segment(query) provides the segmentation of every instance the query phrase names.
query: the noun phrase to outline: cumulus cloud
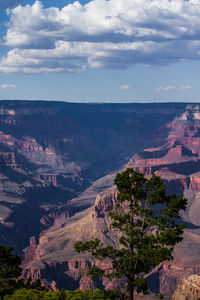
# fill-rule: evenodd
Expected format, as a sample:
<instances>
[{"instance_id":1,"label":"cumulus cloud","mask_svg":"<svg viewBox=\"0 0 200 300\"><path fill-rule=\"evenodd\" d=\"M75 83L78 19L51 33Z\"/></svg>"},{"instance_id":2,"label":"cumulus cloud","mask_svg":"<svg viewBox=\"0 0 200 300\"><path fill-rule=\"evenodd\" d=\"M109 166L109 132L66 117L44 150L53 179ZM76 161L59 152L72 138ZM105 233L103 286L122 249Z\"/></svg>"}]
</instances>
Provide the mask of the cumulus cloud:
<instances>
[{"instance_id":1,"label":"cumulus cloud","mask_svg":"<svg viewBox=\"0 0 200 300\"><path fill-rule=\"evenodd\" d=\"M14 84L5 83L5 84L0 85L0 89L3 90L11 89L15 89L18 87Z\"/></svg>"},{"instance_id":2,"label":"cumulus cloud","mask_svg":"<svg viewBox=\"0 0 200 300\"><path fill-rule=\"evenodd\" d=\"M126 91L132 88L132 86L127 84L126 84L119 86L119 89L123 91Z\"/></svg>"},{"instance_id":3,"label":"cumulus cloud","mask_svg":"<svg viewBox=\"0 0 200 300\"><path fill-rule=\"evenodd\" d=\"M141 63L146 65L165 64L192 59L200 59L200 35L199 31L200 25L200 0L93 0L83 5L76 1L60 9L55 7L44 8L41 2L37 1L32 5L19 6L8 10L9 20L7 31L4 37L4 44L12 48L0 62L0 72L20 72L29 73L52 72L81 72L88 68L126 68L131 65Z\"/></svg>"},{"instance_id":4,"label":"cumulus cloud","mask_svg":"<svg viewBox=\"0 0 200 300\"><path fill-rule=\"evenodd\" d=\"M154 89L155 92L171 91L184 91L192 89L191 85L184 85L179 87L172 85L168 85L166 86L160 86Z\"/></svg>"}]
</instances>

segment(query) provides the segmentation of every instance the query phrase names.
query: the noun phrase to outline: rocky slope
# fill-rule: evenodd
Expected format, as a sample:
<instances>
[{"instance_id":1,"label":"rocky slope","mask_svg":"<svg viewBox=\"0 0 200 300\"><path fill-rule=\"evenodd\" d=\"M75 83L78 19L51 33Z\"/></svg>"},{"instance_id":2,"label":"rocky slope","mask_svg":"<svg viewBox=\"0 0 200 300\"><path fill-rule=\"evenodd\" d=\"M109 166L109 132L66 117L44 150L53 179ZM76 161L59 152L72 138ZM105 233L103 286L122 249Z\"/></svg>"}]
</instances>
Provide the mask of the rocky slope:
<instances>
[{"instance_id":1,"label":"rocky slope","mask_svg":"<svg viewBox=\"0 0 200 300\"><path fill-rule=\"evenodd\" d=\"M90 288L96 284L99 288L103 285L109 286L110 282L104 280L104 282L99 281L95 283L90 280L86 275L87 269L96 262L90 257L80 254L79 255L74 252L74 242L81 240L87 240L93 238L100 238L105 244L116 245L117 241L116 237L108 230L110 220L108 216L108 210L116 204L116 189L112 186L115 174L103 178L96 182L78 198L72 200L66 206L62 208L62 212L58 211L54 221L54 225L48 230L42 233L39 239L38 245L32 246L33 237L30 241L30 246L25 249L24 274L25 277L41 278L48 282L48 284L56 283L55 287L59 289L64 286L70 289L74 289L80 287L81 289ZM93 206L77 213L74 213L86 204L91 205L95 202ZM101 192L102 186L106 187L106 190ZM71 207L75 210L70 213Z\"/></svg>"},{"instance_id":2,"label":"rocky slope","mask_svg":"<svg viewBox=\"0 0 200 300\"><path fill-rule=\"evenodd\" d=\"M187 278L183 280L182 281L179 285L172 298L172 300L188 300L186 299L194 300L198 300L200 297L200 277L197 275L192 275Z\"/></svg>"},{"instance_id":3,"label":"rocky slope","mask_svg":"<svg viewBox=\"0 0 200 300\"><path fill-rule=\"evenodd\" d=\"M170 295L174 292L179 282L186 276L200 273L200 247L199 213L200 185L200 105L188 105L184 112L180 113L174 120L166 124L166 128L168 132L165 142L158 147L151 147L133 156L123 168L130 167L149 176L154 173L161 176L166 184L168 193L183 194L188 199L189 203L187 210L182 216L187 224L184 241L176 247L173 261L163 263L150 274L148 278L149 284L152 290L161 292ZM113 185L114 173L97 181L79 197L72 200L66 205L59 210L56 210L53 217L54 221L54 225L41 234L37 246L25 249L26 258L26 262L24 266L24 276L32 275L35 279L39 277L46 280L58 288L63 287L70 289L90 287L91 283L85 276L85 271L90 265L96 263L89 257L78 255L74 252L73 247L74 243L78 240L87 240L91 238L98 237L106 244L117 245L117 240L113 233L108 230L109 224L108 210L113 208L115 204L117 195L116 190ZM109 287L109 282L104 281L96 283L99 286ZM82 210L82 205L90 206L94 203L93 207ZM78 209L79 213L75 213Z\"/></svg>"},{"instance_id":4,"label":"rocky slope","mask_svg":"<svg viewBox=\"0 0 200 300\"><path fill-rule=\"evenodd\" d=\"M145 147L155 146L164 140L169 129L165 128L164 124L171 121L176 115L184 111L186 104L80 104L59 102L31 101L0 101L0 242L13 245L18 252L28 246L30 237L34 235L37 239L41 231L47 228L56 222L61 222L56 217L59 213L63 215L70 215L91 205L86 199L81 205L67 204L68 200L76 197L96 180L124 164L133 153L140 151ZM68 206L66 211L63 204Z\"/></svg>"}]
</instances>

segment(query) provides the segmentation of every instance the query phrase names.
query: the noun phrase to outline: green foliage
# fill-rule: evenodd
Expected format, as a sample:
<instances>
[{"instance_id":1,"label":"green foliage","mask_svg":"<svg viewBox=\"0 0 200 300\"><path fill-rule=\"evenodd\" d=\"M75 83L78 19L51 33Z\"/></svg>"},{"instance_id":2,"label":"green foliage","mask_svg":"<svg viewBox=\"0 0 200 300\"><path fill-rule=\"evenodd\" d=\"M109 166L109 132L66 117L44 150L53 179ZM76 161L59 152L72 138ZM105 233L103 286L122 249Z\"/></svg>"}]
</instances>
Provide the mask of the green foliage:
<instances>
[{"instance_id":1,"label":"green foliage","mask_svg":"<svg viewBox=\"0 0 200 300\"><path fill-rule=\"evenodd\" d=\"M41 283L40 279L33 281L31 277L29 277L27 281L26 280L26 284L23 280L23 287L27 289L35 289L41 291L43 291L47 289L41 285Z\"/></svg>"},{"instance_id":2,"label":"green foliage","mask_svg":"<svg viewBox=\"0 0 200 300\"><path fill-rule=\"evenodd\" d=\"M20 267L21 261L20 257L16 255L14 256L12 252L13 252L13 248L10 246L5 247L4 245L0 245L0 299L2 299L6 295L12 294L15 290L23 288L32 289L37 289L44 290L45 288L41 286L41 284L40 280L34 281L33 283L31 278L30 277L26 283L25 284L23 279L18 279L20 276L22 271Z\"/></svg>"},{"instance_id":3,"label":"green foliage","mask_svg":"<svg viewBox=\"0 0 200 300\"><path fill-rule=\"evenodd\" d=\"M109 213L112 219L111 228L119 233L119 247L116 249L111 246L104 246L97 238L86 242L79 241L75 245L75 249L78 253L83 252L90 252L92 256L101 261L108 257L112 263L112 270L102 270L98 268L94 268L89 271L89 275L100 276L106 276L110 278L125 278L127 283L127 294L129 299L134 299L134 292L140 292L147 293L147 285L144 276L146 274L162 262L173 258L172 253L174 246L182 240L184 225L177 221L180 217L179 213L186 208L187 200L181 196L177 196L174 194L170 196L166 194L165 188L160 177L154 175L149 179L145 178L144 175L136 172L132 169L128 169L124 172L116 175L115 183L119 192L116 208Z\"/></svg>"},{"instance_id":4,"label":"green foliage","mask_svg":"<svg viewBox=\"0 0 200 300\"><path fill-rule=\"evenodd\" d=\"M93 291L86 290L84 291L77 290L75 291L65 291L63 290L59 292L49 291L42 291L31 289L29 290L25 289L21 289L16 291L13 295L6 295L3 300L109 300L116 299L120 292L116 291L104 291L97 289Z\"/></svg>"},{"instance_id":5,"label":"green foliage","mask_svg":"<svg viewBox=\"0 0 200 300\"><path fill-rule=\"evenodd\" d=\"M12 293L16 288L18 284L16 278L18 278L21 274L21 267L20 269L21 260L19 256L13 256L12 252L13 248L9 246L5 247L3 246L5 245L0 245L0 297L3 297L4 295Z\"/></svg>"},{"instance_id":6,"label":"green foliage","mask_svg":"<svg viewBox=\"0 0 200 300\"><path fill-rule=\"evenodd\" d=\"M41 291L32 289L28 289L24 288L22 289L16 290L14 294L10 295L6 295L4 298L4 300L37 300L42 299L49 300L51 299L60 300L59 295L59 294L52 291Z\"/></svg>"}]
</instances>

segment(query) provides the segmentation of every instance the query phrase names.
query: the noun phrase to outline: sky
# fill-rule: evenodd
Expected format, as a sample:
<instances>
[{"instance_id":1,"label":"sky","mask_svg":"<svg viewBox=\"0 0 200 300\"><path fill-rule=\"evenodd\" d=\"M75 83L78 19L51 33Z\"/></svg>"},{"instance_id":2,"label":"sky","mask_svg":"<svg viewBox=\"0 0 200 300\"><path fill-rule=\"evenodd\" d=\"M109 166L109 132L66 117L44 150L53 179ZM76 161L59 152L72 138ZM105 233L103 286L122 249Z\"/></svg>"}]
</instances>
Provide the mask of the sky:
<instances>
[{"instance_id":1,"label":"sky","mask_svg":"<svg viewBox=\"0 0 200 300\"><path fill-rule=\"evenodd\" d=\"M0 0L0 99L53 100L77 102L200 102L200 0L82 0L78 1L66 0Z\"/></svg>"}]
</instances>

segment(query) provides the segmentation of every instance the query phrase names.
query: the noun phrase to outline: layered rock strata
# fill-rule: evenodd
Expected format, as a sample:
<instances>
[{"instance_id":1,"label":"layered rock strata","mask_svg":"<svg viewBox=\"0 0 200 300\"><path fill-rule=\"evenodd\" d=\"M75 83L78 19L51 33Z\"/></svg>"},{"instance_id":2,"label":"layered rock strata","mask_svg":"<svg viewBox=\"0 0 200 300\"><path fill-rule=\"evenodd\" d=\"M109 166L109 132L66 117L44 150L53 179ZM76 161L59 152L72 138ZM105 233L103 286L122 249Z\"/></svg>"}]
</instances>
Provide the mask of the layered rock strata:
<instances>
[{"instance_id":1,"label":"layered rock strata","mask_svg":"<svg viewBox=\"0 0 200 300\"><path fill-rule=\"evenodd\" d=\"M92 205L86 200L79 205L67 204L70 199L77 197L96 180L109 173L123 164L131 155L147 146L154 146L165 138L168 130L163 125L171 120L178 113L184 110L186 104L172 104L167 107L163 104L156 105L122 104L82 104L58 102L32 101L0 101L0 243L13 245L17 252L22 254L22 249L28 246L28 242L31 236L38 238L41 231L55 224L61 224L60 218L65 218ZM58 217L61 212L62 217Z\"/></svg>"},{"instance_id":2,"label":"layered rock strata","mask_svg":"<svg viewBox=\"0 0 200 300\"><path fill-rule=\"evenodd\" d=\"M134 156L121 170L127 167L131 167L140 172L145 173L146 176L150 176L154 173L162 177L169 193L183 194L188 200L188 207L186 212L182 216L187 223L187 227L183 242L176 246L174 253L174 260L169 262L165 262L149 274L148 281L152 290L163 292L168 295L172 294L181 280L186 276L193 274L199 274L200 267L198 264L200 257L199 244L200 246L199 214L200 170L200 140L198 136L200 130L199 105L189 105L181 116L176 117L172 122L165 125L169 130L168 136L164 144L156 148L148 148ZM92 263L91 257L79 255L75 253L73 247L75 242L79 240L86 240L97 237L101 239L105 244L109 244L117 246L117 238L109 229L110 220L108 216L108 210L113 209L117 196L117 192L113 184L113 180L116 174L112 174L108 181L109 176L103 178L99 181L100 185L95 190L95 184L82 195L70 202L75 208L74 212L70 215L70 205L66 206L55 214L55 222L53 226L41 234L38 244L33 255L29 258L29 263L24 265L24 273L26 276L30 274L42 278L48 278L48 283L56 282L58 289L62 286L66 288L71 288L68 284L69 281L74 283L76 287L82 287L81 283L85 275L81 277L81 269L80 264ZM75 214L76 208L81 207L81 203L87 205L91 205L96 197L96 199L93 206ZM55 271L55 266L62 269L62 284L57 278L57 271ZM106 289L109 285L108 282L100 282ZM195 248L195 257L193 250Z\"/></svg>"},{"instance_id":3,"label":"layered rock strata","mask_svg":"<svg viewBox=\"0 0 200 300\"><path fill-rule=\"evenodd\" d=\"M186 279L182 280L182 281L178 286L172 298L172 300L188 300L186 299L194 300L198 300L200 297L200 276L196 275L191 275Z\"/></svg>"}]
</instances>

